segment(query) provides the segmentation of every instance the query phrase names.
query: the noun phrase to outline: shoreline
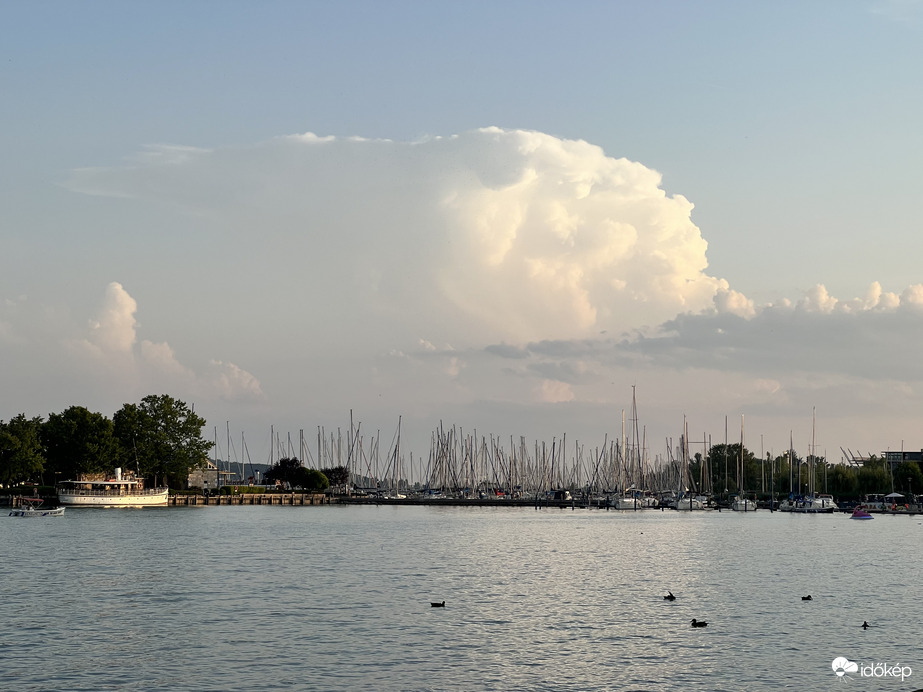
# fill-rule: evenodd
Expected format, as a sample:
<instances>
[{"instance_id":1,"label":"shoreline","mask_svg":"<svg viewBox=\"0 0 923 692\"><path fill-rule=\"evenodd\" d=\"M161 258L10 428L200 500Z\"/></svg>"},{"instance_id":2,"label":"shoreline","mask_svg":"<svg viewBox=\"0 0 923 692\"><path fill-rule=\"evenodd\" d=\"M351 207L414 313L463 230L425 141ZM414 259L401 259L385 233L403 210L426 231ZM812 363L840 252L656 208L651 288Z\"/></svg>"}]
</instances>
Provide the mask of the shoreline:
<instances>
[{"instance_id":1,"label":"shoreline","mask_svg":"<svg viewBox=\"0 0 923 692\"><path fill-rule=\"evenodd\" d=\"M383 498L364 496L347 496L312 493L277 492L273 493L244 493L223 495L183 494L168 495L167 507L195 506L305 506L338 505L446 506L455 507L510 507L543 509L548 508L597 510L619 512L688 512L666 507L643 508L620 510L602 503L596 503L577 500L531 499L457 498ZM872 515L896 515L917 516L923 512L912 510L872 510ZM21 506L24 495L5 496L5 507L16 508ZM707 512L733 512L729 506L692 511L696 513ZM767 507L759 507L760 513L803 514L803 512L783 512L779 509L771 510ZM50 507L58 506L57 496L39 496ZM829 514L851 514L852 507L835 510ZM81 505L64 505L79 509ZM742 515L748 512L735 512Z\"/></svg>"}]
</instances>

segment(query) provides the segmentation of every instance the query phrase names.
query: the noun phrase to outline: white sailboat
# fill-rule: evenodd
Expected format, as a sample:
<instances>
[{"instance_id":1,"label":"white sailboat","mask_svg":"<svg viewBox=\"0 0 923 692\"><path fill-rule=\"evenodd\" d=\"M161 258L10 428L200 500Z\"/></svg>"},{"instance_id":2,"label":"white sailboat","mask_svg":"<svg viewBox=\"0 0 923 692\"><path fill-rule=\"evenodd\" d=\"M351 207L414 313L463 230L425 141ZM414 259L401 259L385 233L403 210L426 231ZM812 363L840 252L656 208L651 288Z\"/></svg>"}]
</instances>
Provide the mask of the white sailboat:
<instances>
[{"instance_id":1,"label":"white sailboat","mask_svg":"<svg viewBox=\"0 0 923 692\"><path fill-rule=\"evenodd\" d=\"M659 507L659 500L650 490L646 490L643 486L647 479L644 451L647 439L641 440L638 422L635 387L633 384L632 389L632 407L630 423L631 427L630 431L631 443L625 445L624 420L623 410L623 446L627 457L624 461L623 468L627 473L628 485L623 492L612 500L612 506L619 510L654 508ZM641 483L640 488L636 483Z\"/></svg>"},{"instance_id":2,"label":"white sailboat","mask_svg":"<svg viewBox=\"0 0 923 692\"><path fill-rule=\"evenodd\" d=\"M732 511L751 512L757 510L757 504L755 500L746 497L743 493L743 489L745 482L744 436L744 416L741 414L741 429L740 446L738 464L738 486L741 490L732 502L731 507Z\"/></svg>"},{"instance_id":3,"label":"white sailboat","mask_svg":"<svg viewBox=\"0 0 923 692\"><path fill-rule=\"evenodd\" d=\"M680 447L680 453L682 456L682 470L680 478L682 486L676 500L674 505L677 510L689 511L700 510L704 509L705 505L701 498L691 493L687 485L690 480L689 475L688 462L689 458L688 435L688 426L684 415L684 427Z\"/></svg>"}]
</instances>

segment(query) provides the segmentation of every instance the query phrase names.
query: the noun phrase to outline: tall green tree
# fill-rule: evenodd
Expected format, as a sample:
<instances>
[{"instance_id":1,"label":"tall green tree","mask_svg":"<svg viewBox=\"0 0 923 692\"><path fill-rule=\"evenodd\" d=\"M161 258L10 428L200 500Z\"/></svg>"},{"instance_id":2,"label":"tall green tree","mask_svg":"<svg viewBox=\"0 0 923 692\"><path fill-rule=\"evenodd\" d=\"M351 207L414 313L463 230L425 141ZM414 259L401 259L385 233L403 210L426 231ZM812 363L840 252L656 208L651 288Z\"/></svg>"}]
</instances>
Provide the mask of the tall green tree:
<instances>
[{"instance_id":1,"label":"tall green tree","mask_svg":"<svg viewBox=\"0 0 923 692\"><path fill-rule=\"evenodd\" d=\"M114 436L113 422L103 414L91 412L82 406L73 406L58 414L52 412L41 428L41 437L47 464L46 469L60 479L76 479L78 474L111 471L118 463L118 444Z\"/></svg>"},{"instance_id":2,"label":"tall green tree","mask_svg":"<svg viewBox=\"0 0 923 692\"><path fill-rule=\"evenodd\" d=\"M328 488L330 483L326 475L319 470L306 468L298 458L291 457L281 459L267 470L265 477L267 481L279 481L288 484L292 487L298 487L308 490L324 490Z\"/></svg>"},{"instance_id":3,"label":"tall green tree","mask_svg":"<svg viewBox=\"0 0 923 692\"><path fill-rule=\"evenodd\" d=\"M894 489L908 497L923 493L923 473L921 473L920 464L914 461L906 461L897 465L893 471Z\"/></svg>"},{"instance_id":4,"label":"tall green tree","mask_svg":"<svg viewBox=\"0 0 923 692\"><path fill-rule=\"evenodd\" d=\"M873 456L868 459L864 460L862 467L858 471L858 492L860 495L869 494L886 494L891 492L891 487L892 477L883 458Z\"/></svg>"},{"instance_id":5,"label":"tall green tree","mask_svg":"<svg viewBox=\"0 0 923 692\"><path fill-rule=\"evenodd\" d=\"M0 482L9 485L26 481L36 481L41 480L44 464L39 433L42 423L42 417L28 418L23 414L19 414L6 423L0 421Z\"/></svg>"},{"instance_id":6,"label":"tall green tree","mask_svg":"<svg viewBox=\"0 0 923 692\"><path fill-rule=\"evenodd\" d=\"M300 459L293 457L280 459L267 470L264 476L265 480L271 482L280 481L278 482L287 483L293 486L299 484L298 481L302 479L302 473L306 470Z\"/></svg>"},{"instance_id":7,"label":"tall green tree","mask_svg":"<svg viewBox=\"0 0 923 692\"><path fill-rule=\"evenodd\" d=\"M837 498L855 498L858 493L858 474L856 469L847 466L843 464L831 464L828 470L828 476L830 492Z\"/></svg>"},{"instance_id":8,"label":"tall green tree","mask_svg":"<svg viewBox=\"0 0 923 692\"><path fill-rule=\"evenodd\" d=\"M330 484L337 485L345 485L349 480L349 469L345 466L337 466L335 467L320 469L320 471L328 480ZM921 486L921 492L923 492L923 486Z\"/></svg>"},{"instance_id":9,"label":"tall green tree","mask_svg":"<svg viewBox=\"0 0 923 692\"><path fill-rule=\"evenodd\" d=\"M126 404L113 416L114 434L120 445L120 462L125 468L137 470L142 476L154 479L155 484L164 479L170 487L184 487L189 473L194 469L204 467L207 462L207 455L213 443L202 438L202 429L207 421L197 415L183 402L166 395L148 395L138 404Z\"/></svg>"},{"instance_id":10,"label":"tall green tree","mask_svg":"<svg viewBox=\"0 0 923 692\"><path fill-rule=\"evenodd\" d=\"M707 461L712 477L712 486L716 494L722 494L726 490L730 493L737 492L741 482L745 491L752 492L758 488L761 470L759 463L752 452L738 443L732 444L716 444L709 449Z\"/></svg>"},{"instance_id":11,"label":"tall green tree","mask_svg":"<svg viewBox=\"0 0 923 692\"><path fill-rule=\"evenodd\" d=\"M301 476L300 483L301 487L307 490L326 490L330 484L329 480L323 472L316 469L304 469L305 473Z\"/></svg>"}]
</instances>

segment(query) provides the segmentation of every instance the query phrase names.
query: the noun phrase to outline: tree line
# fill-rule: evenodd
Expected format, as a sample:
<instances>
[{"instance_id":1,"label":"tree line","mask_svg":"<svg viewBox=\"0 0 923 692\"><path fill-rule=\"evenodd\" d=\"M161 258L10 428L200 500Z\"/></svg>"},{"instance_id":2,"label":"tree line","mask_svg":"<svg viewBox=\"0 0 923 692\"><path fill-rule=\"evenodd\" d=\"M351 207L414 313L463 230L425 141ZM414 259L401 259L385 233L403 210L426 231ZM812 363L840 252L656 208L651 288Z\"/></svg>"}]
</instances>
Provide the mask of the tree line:
<instances>
[{"instance_id":1,"label":"tree line","mask_svg":"<svg viewBox=\"0 0 923 692\"><path fill-rule=\"evenodd\" d=\"M167 395L148 395L138 403L125 404L111 418L79 406L73 406L60 413L50 413L46 419L19 414L6 422L0 420L0 484L8 486L30 481L51 486L58 481L76 479L81 474L110 473L117 467L134 472L140 477L174 488L184 488L190 471L205 466L213 443L204 439L201 434L206 422L185 403Z\"/></svg>"},{"instance_id":2,"label":"tree line","mask_svg":"<svg viewBox=\"0 0 923 692\"><path fill-rule=\"evenodd\" d=\"M269 482L279 482L293 488L297 487L309 490L325 490L332 485L346 485L349 480L349 470L344 466L338 466L319 470L306 468L300 459L293 457L281 459L270 467L265 474L264 479Z\"/></svg>"}]
</instances>

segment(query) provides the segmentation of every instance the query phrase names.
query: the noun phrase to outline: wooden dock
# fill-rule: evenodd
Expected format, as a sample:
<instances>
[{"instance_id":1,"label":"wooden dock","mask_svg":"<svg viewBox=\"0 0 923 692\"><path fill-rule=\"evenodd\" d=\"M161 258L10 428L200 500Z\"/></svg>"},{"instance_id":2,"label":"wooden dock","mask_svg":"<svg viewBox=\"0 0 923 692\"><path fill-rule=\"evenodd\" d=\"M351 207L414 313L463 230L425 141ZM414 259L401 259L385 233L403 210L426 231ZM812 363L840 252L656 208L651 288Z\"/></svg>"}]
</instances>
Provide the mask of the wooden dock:
<instances>
[{"instance_id":1,"label":"wooden dock","mask_svg":"<svg viewBox=\"0 0 923 692\"><path fill-rule=\"evenodd\" d=\"M214 494L207 496L200 494L180 494L170 495L168 499L168 506L225 505L258 505L303 506L330 504L330 498L321 493L240 493L236 494Z\"/></svg>"}]
</instances>

